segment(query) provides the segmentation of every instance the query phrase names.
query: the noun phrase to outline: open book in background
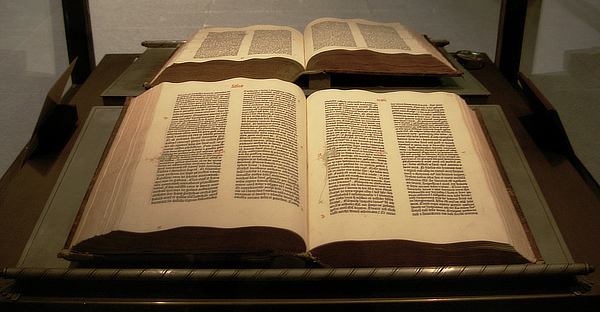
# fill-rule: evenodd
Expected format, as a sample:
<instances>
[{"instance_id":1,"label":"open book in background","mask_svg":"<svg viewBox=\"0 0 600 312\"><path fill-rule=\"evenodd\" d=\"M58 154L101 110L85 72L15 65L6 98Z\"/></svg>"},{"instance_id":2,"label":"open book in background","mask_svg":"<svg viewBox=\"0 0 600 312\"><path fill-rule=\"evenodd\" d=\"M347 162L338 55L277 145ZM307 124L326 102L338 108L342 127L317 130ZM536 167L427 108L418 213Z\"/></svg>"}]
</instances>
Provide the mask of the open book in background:
<instances>
[{"instance_id":1,"label":"open book in background","mask_svg":"<svg viewBox=\"0 0 600 312\"><path fill-rule=\"evenodd\" d=\"M62 256L71 259L188 257L193 254L198 259L220 255L296 255L313 259L326 266L410 266L527 263L540 260L510 197L478 120L462 99L454 94L405 92L377 93L354 90L323 90L305 98L301 89L293 84L274 79L260 80L239 78L220 82L163 83L132 100L75 222Z\"/></svg>"},{"instance_id":2,"label":"open book in background","mask_svg":"<svg viewBox=\"0 0 600 312\"><path fill-rule=\"evenodd\" d=\"M256 78L276 78L288 81L296 81L302 74L327 72L335 73L423 76L459 76L463 73L451 64L427 39L398 23L377 23L359 19L349 20L322 18L308 24L303 34L293 28L280 26L254 26L243 28L210 28L200 30L181 47L177 50L147 85L151 87L163 82L206 81L218 81L235 77Z\"/></svg>"}]
</instances>

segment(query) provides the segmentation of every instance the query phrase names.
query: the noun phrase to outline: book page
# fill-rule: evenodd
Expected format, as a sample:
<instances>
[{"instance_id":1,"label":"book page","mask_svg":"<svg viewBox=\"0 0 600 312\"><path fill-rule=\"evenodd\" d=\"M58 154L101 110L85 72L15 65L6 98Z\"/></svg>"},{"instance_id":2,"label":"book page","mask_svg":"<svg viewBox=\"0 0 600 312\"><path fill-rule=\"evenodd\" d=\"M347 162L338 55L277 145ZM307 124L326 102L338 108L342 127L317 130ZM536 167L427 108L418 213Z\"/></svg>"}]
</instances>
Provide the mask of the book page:
<instances>
[{"instance_id":1,"label":"book page","mask_svg":"<svg viewBox=\"0 0 600 312\"><path fill-rule=\"evenodd\" d=\"M457 95L446 93L426 93L406 92L376 93L355 90L347 91L326 90L313 93L308 100L309 148L308 152L309 172L309 243L311 248L334 241L351 240L407 239L423 242L440 243L483 240L513 244L513 239L507 232L506 219L499 209L510 200L506 191L502 193L494 190L499 174L489 176L490 167L485 164L475 140L477 136L470 134L471 121L465 121L465 116L473 117L465 103Z\"/></svg>"},{"instance_id":2,"label":"book page","mask_svg":"<svg viewBox=\"0 0 600 312\"><path fill-rule=\"evenodd\" d=\"M81 216L75 233L72 240L72 245L91 237L109 232L114 229L125 207L124 203L130 188L134 170L140 157L146 137L163 85L159 85L137 97L130 105L124 107L123 110L135 112L124 115L106 156L100 162L100 170L92 183L93 187L88 197L83 204L85 209L81 210Z\"/></svg>"},{"instance_id":3,"label":"book page","mask_svg":"<svg viewBox=\"0 0 600 312\"><path fill-rule=\"evenodd\" d=\"M162 89L135 169L130 184L121 186L127 189L121 214L112 230L148 232L186 226L198 226L228 228L251 226L272 226L292 230L305 238L306 224L305 100L302 90L293 85L276 80L255 80L239 78L213 83L191 82L175 84L165 83L159 85ZM137 103L134 99L127 114L143 108L145 103Z\"/></svg>"},{"instance_id":4,"label":"book page","mask_svg":"<svg viewBox=\"0 0 600 312\"><path fill-rule=\"evenodd\" d=\"M361 19L355 19L349 20L330 18L322 18L309 23L305 29L304 34L305 58L307 63L309 58L318 53L331 50L359 50L366 49L382 53L386 53L431 54L431 51L424 47L422 41L424 39L399 23L380 23L372 22Z\"/></svg>"},{"instance_id":5,"label":"book page","mask_svg":"<svg viewBox=\"0 0 600 312\"><path fill-rule=\"evenodd\" d=\"M198 63L214 60L220 60L243 61L248 59L259 58L283 57L294 60L300 64L304 64L303 36L299 31L291 27L262 25L243 28L213 28L201 29L180 48L167 64L193 62Z\"/></svg>"}]
</instances>

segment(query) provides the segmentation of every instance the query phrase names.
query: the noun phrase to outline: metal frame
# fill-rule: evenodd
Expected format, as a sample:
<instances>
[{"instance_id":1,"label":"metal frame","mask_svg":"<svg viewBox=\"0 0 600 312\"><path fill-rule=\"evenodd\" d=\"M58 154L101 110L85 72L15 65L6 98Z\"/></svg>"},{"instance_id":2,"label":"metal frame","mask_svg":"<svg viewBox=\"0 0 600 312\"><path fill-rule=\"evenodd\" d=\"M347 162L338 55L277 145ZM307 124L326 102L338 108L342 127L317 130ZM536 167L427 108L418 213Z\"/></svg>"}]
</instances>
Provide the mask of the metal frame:
<instances>
[{"instance_id":1,"label":"metal frame","mask_svg":"<svg viewBox=\"0 0 600 312\"><path fill-rule=\"evenodd\" d=\"M73 84L83 84L94 69L96 64L93 43L93 39L89 9L89 5L88 0L62 0L63 14L64 23L69 62L77 59L77 63L71 75Z\"/></svg>"},{"instance_id":2,"label":"metal frame","mask_svg":"<svg viewBox=\"0 0 600 312\"><path fill-rule=\"evenodd\" d=\"M516 83L517 81L520 66L521 52L523 43L524 31L527 8L527 0L503 0L501 4L500 18L499 22L495 60L495 64L507 80L512 83Z\"/></svg>"}]
</instances>

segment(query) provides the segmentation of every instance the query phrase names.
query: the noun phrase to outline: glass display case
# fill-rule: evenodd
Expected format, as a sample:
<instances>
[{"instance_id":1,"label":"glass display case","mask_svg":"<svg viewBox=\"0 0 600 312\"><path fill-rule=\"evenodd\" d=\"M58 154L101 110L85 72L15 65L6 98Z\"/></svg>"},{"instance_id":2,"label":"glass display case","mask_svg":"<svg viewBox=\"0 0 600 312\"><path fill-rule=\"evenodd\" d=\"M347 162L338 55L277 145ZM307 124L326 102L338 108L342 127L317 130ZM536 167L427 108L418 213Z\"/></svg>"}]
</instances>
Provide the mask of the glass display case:
<instances>
[{"instance_id":1,"label":"glass display case","mask_svg":"<svg viewBox=\"0 0 600 312\"><path fill-rule=\"evenodd\" d=\"M204 306L227 308L297 308L328 307L333 304L349 308L432 307L523 307L532 303L540 306L583 307L594 300L600 291L590 285L597 279L592 272L600 257L594 247L600 238L595 230L600 221L599 200L592 156L580 147L591 145L562 111L578 111L577 116L594 116L595 108L582 113L583 108L569 104L565 94L582 93L586 98L578 103L594 102L594 76L580 69L593 63L596 31L589 19L596 7L589 0L567 5L560 1L529 1L529 5L516 1L428 1L424 2L396 1L262 1L246 2L219 0L215 1L130 1L125 5L117 1L63 1L66 26L53 31L66 33L69 58L79 57L88 60L73 78L76 89L67 101L77 108L80 122L71 139L62 150L52 155L36 155L10 178L2 181L0 209L9 224L11 214L27 205L30 216L19 228L19 233L7 233L2 240L14 241L1 274L2 305L25 303L33 305L60 304L70 308L84 303L100 307L147 306L159 307ZM320 88L351 88L374 89L380 92L395 90L442 91L457 93L479 112L544 259L543 263L524 265L501 265L371 268L313 268L293 257L280 256L265 264L221 263L207 267L194 262L110 263L71 263L55 256L63 247L107 144L120 117L127 97L137 96L145 91L144 84L180 44L203 27L243 27L262 24L289 26L303 31L306 24L319 17L360 18L378 22L400 22L432 40L447 58L464 72L462 77L405 78L328 75L307 77L298 83L307 95ZM543 52L554 46L545 31L557 31L547 22L553 16L568 17L563 23L574 26L587 23L587 38L564 50L567 60L561 68ZM540 143L539 107L557 111L575 153L549 148ZM455 57L458 50L477 51L482 65L465 69ZM501 62L516 56L497 52L512 44L523 45L518 73L510 63L504 68ZM519 15L524 29L505 29L515 15ZM584 92L554 87L579 85L580 79L586 80ZM174 42L172 47L148 47L147 42ZM544 102L541 106L528 97L528 90ZM510 42L521 35L524 41ZM73 39L83 34L86 40Z\"/></svg>"}]
</instances>

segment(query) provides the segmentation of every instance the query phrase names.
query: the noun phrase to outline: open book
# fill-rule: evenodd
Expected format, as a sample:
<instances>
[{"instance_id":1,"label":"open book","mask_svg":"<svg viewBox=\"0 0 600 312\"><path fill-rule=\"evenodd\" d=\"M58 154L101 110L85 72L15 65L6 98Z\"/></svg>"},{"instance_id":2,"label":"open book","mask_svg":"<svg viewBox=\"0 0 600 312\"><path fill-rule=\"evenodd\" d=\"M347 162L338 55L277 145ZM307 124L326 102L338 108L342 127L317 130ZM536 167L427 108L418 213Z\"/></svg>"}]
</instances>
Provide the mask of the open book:
<instances>
[{"instance_id":1,"label":"open book","mask_svg":"<svg viewBox=\"0 0 600 312\"><path fill-rule=\"evenodd\" d=\"M359 19L345 20L330 18L322 18L309 23L303 34L293 28L280 26L253 26L245 28L208 28L199 31L173 54L148 85L153 86L163 82L206 81L218 81L235 77L256 78L276 78L288 81L294 81L304 73L317 73L322 72L397 75L413 75L458 76L463 73L454 67L428 40L398 23L377 23Z\"/></svg>"},{"instance_id":2,"label":"open book","mask_svg":"<svg viewBox=\"0 0 600 312\"><path fill-rule=\"evenodd\" d=\"M64 257L74 259L97 256L134 256L244 254L295 254L312 258L326 266L393 266L528 263L537 261L534 250L501 176L490 147L474 112L456 94L407 92L376 93L354 90L322 90L305 97L302 90L294 84L273 79L263 80L237 78L220 82L162 83L131 101L95 181L85 200L63 252Z\"/></svg>"}]
</instances>

